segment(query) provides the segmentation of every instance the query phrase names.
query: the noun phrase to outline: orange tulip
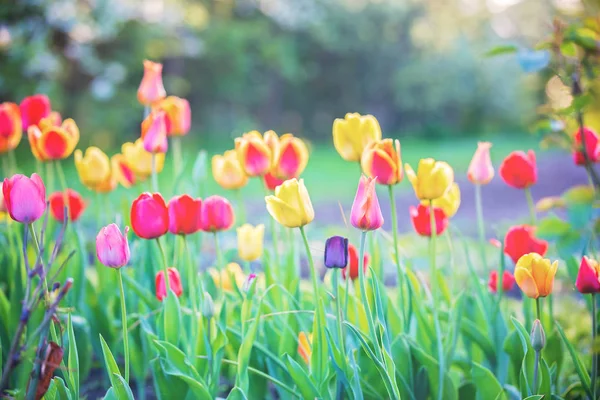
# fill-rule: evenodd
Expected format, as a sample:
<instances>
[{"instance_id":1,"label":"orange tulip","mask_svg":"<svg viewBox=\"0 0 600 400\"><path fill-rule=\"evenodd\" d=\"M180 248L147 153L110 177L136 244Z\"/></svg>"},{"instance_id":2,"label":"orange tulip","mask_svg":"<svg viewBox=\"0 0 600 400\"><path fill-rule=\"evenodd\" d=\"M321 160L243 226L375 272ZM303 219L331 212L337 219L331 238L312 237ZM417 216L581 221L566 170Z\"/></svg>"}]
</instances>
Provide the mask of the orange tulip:
<instances>
[{"instance_id":1,"label":"orange tulip","mask_svg":"<svg viewBox=\"0 0 600 400\"><path fill-rule=\"evenodd\" d=\"M235 147L241 166L249 177L262 176L269 172L271 168L273 154L271 149L261 134L257 131L253 131L246 133L241 137L235 139Z\"/></svg>"},{"instance_id":2,"label":"orange tulip","mask_svg":"<svg viewBox=\"0 0 600 400\"><path fill-rule=\"evenodd\" d=\"M558 261L551 262L550 260L544 258L540 255L536 253L530 253L522 256L516 263L514 275L517 283L525 295L531 298L536 299L540 297L545 297L552 293L555 275L558 267Z\"/></svg>"},{"instance_id":3,"label":"orange tulip","mask_svg":"<svg viewBox=\"0 0 600 400\"><path fill-rule=\"evenodd\" d=\"M144 120L141 125L141 137L143 141L144 149L149 152L154 154L159 153L166 153L168 148L166 121L166 112L159 110L150 113Z\"/></svg>"},{"instance_id":4,"label":"orange tulip","mask_svg":"<svg viewBox=\"0 0 600 400\"><path fill-rule=\"evenodd\" d=\"M138 90L137 95L139 102L144 105L150 105L166 97L166 92L163 85L162 74L163 64L153 62L145 59L143 63L144 69L144 74Z\"/></svg>"},{"instance_id":5,"label":"orange tulip","mask_svg":"<svg viewBox=\"0 0 600 400\"><path fill-rule=\"evenodd\" d=\"M363 170L368 177L376 179L377 183L384 185L393 185L399 183L403 178L403 172L400 149L400 140L384 139L383 140L370 142L363 151L361 159L361 165Z\"/></svg>"},{"instance_id":6,"label":"orange tulip","mask_svg":"<svg viewBox=\"0 0 600 400\"><path fill-rule=\"evenodd\" d=\"M274 155L272 172L274 176L283 179L289 179L298 177L304 170L308 162L308 150L306 144L300 139L289 133L281 136L277 151Z\"/></svg>"},{"instance_id":7,"label":"orange tulip","mask_svg":"<svg viewBox=\"0 0 600 400\"><path fill-rule=\"evenodd\" d=\"M185 135L189 132L191 124L191 112L189 102L185 99L174 96L169 96L158 103L158 109L163 110L166 114L165 122L166 124L166 131L168 136L181 136Z\"/></svg>"},{"instance_id":8,"label":"orange tulip","mask_svg":"<svg viewBox=\"0 0 600 400\"><path fill-rule=\"evenodd\" d=\"M493 145L489 142L479 142L478 147L472 159L468 169L468 179L473 183L483 185L488 184L492 179L494 175L494 169L490 157L490 149Z\"/></svg>"},{"instance_id":9,"label":"orange tulip","mask_svg":"<svg viewBox=\"0 0 600 400\"><path fill-rule=\"evenodd\" d=\"M308 333L301 331L298 335L298 353L307 364L309 364L312 353L312 333Z\"/></svg>"},{"instance_id":10,"label":"orange tulip","mask_svg":"<svg viewBox=\"0 0 600 400\"><path fill-rule=\"evenodd\" d=\"M43 161L57 160L64 159L70 156L74 150L79 140L80 135L79 130L74 120L70 118L63 121L61 126L56 126L51 119L45 118L40 121L39 126L33 125L28 128L28 136L33 154L38 160Z\"/></svg>"},{"instance_id":11,"label":"orange tulip","mask_svg":"<svg viewBox=\"0 0 600 400\"><path fill-rule=\"evenodd\" d=\"M0 153L4 153L12 150L18 146L22 137L22 121L19 106L14 103L7 102L0 104Z\"/></svg>"}]
</instances>

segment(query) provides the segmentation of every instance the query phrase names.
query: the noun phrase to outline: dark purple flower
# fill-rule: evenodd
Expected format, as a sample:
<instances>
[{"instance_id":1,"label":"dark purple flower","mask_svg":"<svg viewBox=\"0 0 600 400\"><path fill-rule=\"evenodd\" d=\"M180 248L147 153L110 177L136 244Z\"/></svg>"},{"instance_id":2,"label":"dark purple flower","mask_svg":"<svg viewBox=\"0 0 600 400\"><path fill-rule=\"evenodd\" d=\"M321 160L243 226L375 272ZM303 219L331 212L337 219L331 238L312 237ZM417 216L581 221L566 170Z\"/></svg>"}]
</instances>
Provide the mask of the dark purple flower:
<instances>
[{"instance_id":1,"label":"dark purple flower","mask_svg":"<svg viewBox=\"0 0 600 400\"><path fill-rule=\"evenodd\" d=\"M324 259L324 263L327 268L345 268L348 262L348 239L340 236L332 236L326 240L325 246Z\"/></svg>"}]
</instances>

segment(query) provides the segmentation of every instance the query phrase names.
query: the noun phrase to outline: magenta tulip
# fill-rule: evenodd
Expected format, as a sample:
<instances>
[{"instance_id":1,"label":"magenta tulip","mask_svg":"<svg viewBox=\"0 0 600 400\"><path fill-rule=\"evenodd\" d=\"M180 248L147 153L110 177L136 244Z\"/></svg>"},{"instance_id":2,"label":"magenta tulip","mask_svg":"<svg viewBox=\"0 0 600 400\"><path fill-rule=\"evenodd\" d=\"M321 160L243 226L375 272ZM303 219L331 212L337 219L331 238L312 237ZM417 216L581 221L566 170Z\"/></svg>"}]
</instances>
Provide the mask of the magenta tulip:
<instances>
[{"instance_id":1,"label":"magenta tulip","mask_svg":"<svg viewBox=\"0 0 600 400\"><path fill-rule=\"evenodd\" d=\"M374 230L378 229L383 225L384 221L375 189L375 184L376 182L374 178L368 178L363 175L360 179L356 195L352 206L350 219L353 226L364 231Z\"/></svg>"},{"instance_id":2,"label":"magenta tulip","mask_svg":"<svg viewBox=\"0 0 600 400\"><path fill-rule=\"evenodd\" d=\"M105 266L113 268L120 268L124 266L129 262L130 256L130 251L127 238L129 227L125 227L124 235L116 224L113 223L102 228L96 238L96 252L98 260Z\"/></svg>"},{"instance_id":3,"label":"magenta tulip","mask_svg":"<svg viewBox=\"0 0 600 400\"><path fill-rule=\"evenodd\" d=\"M3 189L4 201L8 212L13 220L23 223L32 223L42 216L46 208L46 190L43 182L39 175L33 173L30 178L21 174L16 174L10 178L6 178L3 183Z\"/></svg>"}]
</instances>

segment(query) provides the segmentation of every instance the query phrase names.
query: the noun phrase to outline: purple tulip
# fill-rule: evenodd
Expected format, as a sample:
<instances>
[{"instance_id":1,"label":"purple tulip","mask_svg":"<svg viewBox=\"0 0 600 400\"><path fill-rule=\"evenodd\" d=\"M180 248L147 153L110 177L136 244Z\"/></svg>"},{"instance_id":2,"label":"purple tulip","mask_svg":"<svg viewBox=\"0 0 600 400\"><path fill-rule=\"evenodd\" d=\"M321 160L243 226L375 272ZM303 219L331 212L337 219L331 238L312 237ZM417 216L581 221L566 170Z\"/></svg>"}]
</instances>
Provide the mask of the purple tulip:
<instances>
[{"instance_id":1,"label":"purple tulip","mask_svg":"<svg viewBox=\"0 0 600 400\"><path fill-rule=\"evenodd\" d=\"M348 262L348 239L340 236L332 236L326 240L325 246L324 259L324 263L327 268L345 268Z\"/></svg>"}]
</instances>

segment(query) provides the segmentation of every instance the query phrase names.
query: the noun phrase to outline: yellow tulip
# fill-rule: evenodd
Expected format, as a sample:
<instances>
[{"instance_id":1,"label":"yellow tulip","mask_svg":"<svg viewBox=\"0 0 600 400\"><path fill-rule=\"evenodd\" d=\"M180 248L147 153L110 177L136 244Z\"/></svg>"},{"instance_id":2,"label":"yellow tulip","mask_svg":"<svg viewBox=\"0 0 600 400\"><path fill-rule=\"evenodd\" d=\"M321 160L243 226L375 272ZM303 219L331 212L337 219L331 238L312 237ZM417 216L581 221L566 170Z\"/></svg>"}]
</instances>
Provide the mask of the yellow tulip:
<instances>
[{"instance_id":1,"label":"yellow tulip","mask_svg":"<svg viewBox=\"0 0 600 400\"><path fill-rule=\"evenodd\" d=\"M459 187L457 183L453 183L448 191L441 197L433 200L433 206L441 208L444 212L445 216L449 218L455 215L460 205L461 201L461 196ZM428 206L430 201L422 201L422 204Z\"/></svg>"},{"instance_id":2,"label":"yellow tulip","mask_svg":"<svg viewBox=\"0 0 600 400\"><path fill-rule=\"evenodd\" d=\"M267 209L270 215L280 224L290 228L301 227L311 222L314 218L314 210L307 190L302 179L298 180L294 178L284 182L275 189L274 195L266 196L265 198Z\"/></svg>"},{"instance_id":3,"label":"yellow tulip","mask_svg":"<svg viewBox=\"0 0 600 400\"><path fill-rule=\"evenodd\" d=\"M335 119L333 125L333 141L336 149L343 159L350 161L360 161L364 149L370 142L381 140L382 135L380 126L376 118L371 115L361 115L357 113L347 113L343 119Z\"/></svg>"},{"instance_id":4,"label":"yellow tulip","mask_svg":"<svg viewBox=\"0 0 600 400\"><path fill-rule=\"evenodd\" d=\"M265 228L263 224L258 225L254 227L247 223L237 228L237 237L238 253L240 258L245 261L254 261L261 257L263 252L264 230Z\"/></svg>"},{"instance_id":5,"label":"yellow tulip","mask_svg":"<svg viewBox=\"0 0 600 400\"><path fill-rule=\"evenodd\" d=\"M235 263L230 263L221 271L219 271L215 268L211 268L207 271L212 278L216 287L228 291L232 291L235 289L234 284L240 289L243 285L245 280L245 276L239 264Z\"/></svg>"},{"instance_id":6,"label":"yellow tulip","mask_svg":"<svg viewBox=\"0 0 600 400\"><path fill-rule=\"evenodd\" d=\"M312 333L308 333L301 331L298 335L298 352L306 364L309 364L312 353Z\"/></svg>"},{"instance_id":7,"label":"yellow tulip","mask_svg":"<svg viewBox=\"0 0 600 400\"><path fill-rule=\"evenodd\" d=\"M558 266L558 261L551 262L549 259L545 259L537 253L530 253L522 256L516 263L514 276L518 285L526 296L535 299L548 296L552 292L554 279Z\"/></svg>"},{"instance_id":8,"label":"yellow tulip","mask_svg":"<svg viewBox=\"0 0 600 400\"><path fill-rule=\"evenodd\" d=\"M268 173L271 167L273 155L271 149L261 134L257 131L253 131L246 133L241 137L235 139L235 148L241 165L246 174L251 177L258 176L263 176Z\"/></svg>"},{"instance_id":9,"label":"yellow tulip","mask_svg":"<svg viewBox=\"0 0 600 400\"><path fill-rule=\"evenodd\" d=\"M122 153L131 168L140 179L144 179L151 175L152 171L152 154L144 149L144 147L142 139L138 139L133 143L129 142L122 144ZM155 155L156 163L156 172L159 173L162 171L164 164L165 156L162 152Z\"/></svg>"},{"instance_id":10,"label":"yellow tulip","mask_svg":"<svg viewBox=\"0 0 600 400\"><path fill-rule=\"evenodd\" d=\"M406 175L411 183L417 197L421 200L434 200L443 196L451 187L454 180L454 174L453 170L446 162L440 161L436 161L430 157L419 161L418 169L416 174L409 164L405 164Z\"/></svg>"},{"instance_id":11,"label":"yellow tulip","mask_svg":"<svg viewBox=\"0 0 600 400\"><path fill-rule=\"evenodd\" d=\"M394 185L400 182L403 178L403 172L400 149L400 141L387 138L379 141L373 141L364 148L361 160L361 166L366 175L371 178L375 178L377 182L382 185Z\"/></svg>"},{"instance_id":12,"label":"yellow tulip","mask_svg":"<svg viewBox=\"0 0 600 400\"><path fill-rule=\"evenodd\" d=\"M248 181L248 177L244 171L241 165L235 150L228 150L222 155L214 155L211 161L212 167L211 169L214 179L220 186L226 189L238 189L246 185Z\"/></svg>"},{"instance_id":13,"label":"yellow tulip","mask_svg":"<svg viewBox=\"0 0 600 400\"><path fill-rule=\"evenodd\" d=\"M74 154L74 162L81 181L88 188L92 189L104 182L109 178L111 173L110 167L110 162L108 157L102 150L94 146L92 146L87 148L84 156L81 150L76 150Z\"/></svg>"}]
</instances>

